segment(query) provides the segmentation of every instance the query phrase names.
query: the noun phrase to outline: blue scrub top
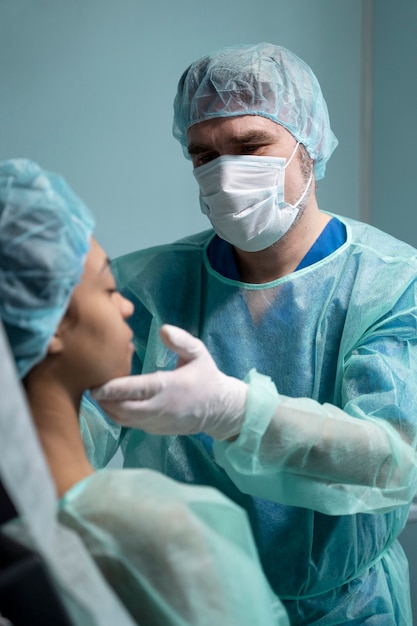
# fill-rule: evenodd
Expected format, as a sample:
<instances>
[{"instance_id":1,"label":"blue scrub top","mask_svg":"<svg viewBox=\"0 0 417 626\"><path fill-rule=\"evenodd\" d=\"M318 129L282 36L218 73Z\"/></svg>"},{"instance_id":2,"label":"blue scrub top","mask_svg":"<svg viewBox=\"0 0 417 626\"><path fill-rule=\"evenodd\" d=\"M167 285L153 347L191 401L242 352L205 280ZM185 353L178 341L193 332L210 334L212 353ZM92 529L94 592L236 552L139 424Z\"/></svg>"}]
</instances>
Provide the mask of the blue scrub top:
<instances>
[{"instance_id":1,"label":"blue scrub top","mask_svg":"<svg viewBox=\"0 0 417 626\"><path fill-rule=\"evenodd\" d=\"M346 242L346 229L343 223L333 216L315 242L297 267L295 271L299 270L315 263L325 258ZM212 268L220 274L229 279L236 280L241 280L233 251L233 246L216 235L208 246L207 252L209 261Z\"/></svg>"}]
</instances>

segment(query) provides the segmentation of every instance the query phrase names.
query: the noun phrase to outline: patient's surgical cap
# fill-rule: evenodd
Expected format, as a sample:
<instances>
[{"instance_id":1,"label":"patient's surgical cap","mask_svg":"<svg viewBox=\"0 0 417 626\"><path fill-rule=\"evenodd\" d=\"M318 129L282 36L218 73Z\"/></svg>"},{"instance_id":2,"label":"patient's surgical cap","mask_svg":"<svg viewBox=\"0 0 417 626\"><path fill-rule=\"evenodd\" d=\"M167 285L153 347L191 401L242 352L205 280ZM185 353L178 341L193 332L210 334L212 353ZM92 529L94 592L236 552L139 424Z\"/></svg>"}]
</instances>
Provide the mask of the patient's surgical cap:
<instances>
[{"instance_id":1,"label":"patient's surgical cap","mask_svg":"<svg viewBox=\"0 0 417 626\"><path fill-rule=\"evenodd\" d=\"M187 147L187 131L192 125L211 119L245 115L259 115L278 123L284 127L303 145L314 162L316 180L324 177L326 164L338 142L330 127L328 111L318 80L308 65L286 48L268 43L261 43L257 45L241 45L225 48L205 56L190 65L180 79L174 103L174 116L173 133L183 146L184 154L189 158Z\"/></svg>"},{"instance_id":2,"label":"patient's surgical cap","mask_svg":"<svg viewBox=\"0 0 417 626\"><path fill-rule=\"evenodd\" d=\"M19 374L22 379L28 371L45 356L49 343L67 308L74 287L80 282L94 224L94 220L89 210L60 176L43 170L34 162L23 158L0 162L0 313L16 362Z\"/></svg>"}]
</instances>

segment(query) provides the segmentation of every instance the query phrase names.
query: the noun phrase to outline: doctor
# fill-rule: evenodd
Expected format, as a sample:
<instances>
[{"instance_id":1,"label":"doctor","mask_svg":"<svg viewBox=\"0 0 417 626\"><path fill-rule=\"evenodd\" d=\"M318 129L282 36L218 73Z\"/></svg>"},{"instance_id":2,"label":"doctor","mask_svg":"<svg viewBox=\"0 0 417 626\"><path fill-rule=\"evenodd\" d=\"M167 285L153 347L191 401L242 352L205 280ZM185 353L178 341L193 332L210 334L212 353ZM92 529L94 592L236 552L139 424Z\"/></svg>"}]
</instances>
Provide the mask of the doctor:
<instances>
[{"instance_id":1,"label":"doctor","mask_svg":"<svg viewBox=\"0 0 417 626\"><path fill-rule=\"evenodd\" d=\"M326 104L314 73L301 59L281 46L263 43L225 48L191 63L180 79L174 106L174 134L192 162L200 191L200 206L214 228L173 244L132 253L116 260L112 266L121 292L135 303L135 313L130 322L135 336L134 374L95 390L93 394L109 416L129 429L117 430L86 397L83 410L91 456L103 464L122 440L126 467L150 466L184 482L213 485L247 509L265 571L275 592L283 600L293 625L362 624L384 626L412 624L405 555L396 539L404 526L410 502L417 487L416 443L417 425L417 361L416 250L365 224L319 210L315 182L324 177L326 165L337 143L330 127Z\"/></svg>"}]
</instances>

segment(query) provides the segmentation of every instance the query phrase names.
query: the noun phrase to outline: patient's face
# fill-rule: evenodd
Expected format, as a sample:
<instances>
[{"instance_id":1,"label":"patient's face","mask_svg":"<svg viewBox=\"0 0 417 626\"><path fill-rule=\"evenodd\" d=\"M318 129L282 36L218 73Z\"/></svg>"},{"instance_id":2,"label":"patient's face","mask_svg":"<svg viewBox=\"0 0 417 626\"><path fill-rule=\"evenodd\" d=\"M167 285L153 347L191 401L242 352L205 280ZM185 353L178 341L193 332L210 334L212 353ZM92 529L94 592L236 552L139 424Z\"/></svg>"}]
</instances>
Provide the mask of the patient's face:
<instances>
[{"instance_id":1,"label":"patient's face","mask_svg":"<svg viewBox=\"0 0 417 626\"><path fill-rule=\"evenodd\" d=\"M126 321L133 314L133 305L118 293L106 253L93 238L92 244L85 263L84 273L80 284L75 288L69 308L63 322L65 337L65 357L72 381L85 389L102 384L112 378L130 374L133 349L132 340L132 332Z\"/></svg>"}]
</instances>

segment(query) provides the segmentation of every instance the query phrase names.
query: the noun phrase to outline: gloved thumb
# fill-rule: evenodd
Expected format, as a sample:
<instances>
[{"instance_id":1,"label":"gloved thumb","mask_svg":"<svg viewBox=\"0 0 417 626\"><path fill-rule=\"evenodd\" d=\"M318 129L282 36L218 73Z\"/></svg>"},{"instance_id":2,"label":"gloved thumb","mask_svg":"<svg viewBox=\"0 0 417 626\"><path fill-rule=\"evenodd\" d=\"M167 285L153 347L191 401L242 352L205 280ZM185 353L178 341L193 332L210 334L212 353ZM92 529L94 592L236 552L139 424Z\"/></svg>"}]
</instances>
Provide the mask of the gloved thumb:
<instances>
[{"instance_id":1,"label":"gloved thumb","mask_svg":"<svg viewBox=\"0 0 417 626\"><path fill-rule=\"evenodd\" d=\"M160 330L160 335L165 345L170 349L177 353L183 363L189 362L197 358L206 351L206 349L203 343L185 330L173 325L163 324Z\"/></svg>"}]
</instances>

